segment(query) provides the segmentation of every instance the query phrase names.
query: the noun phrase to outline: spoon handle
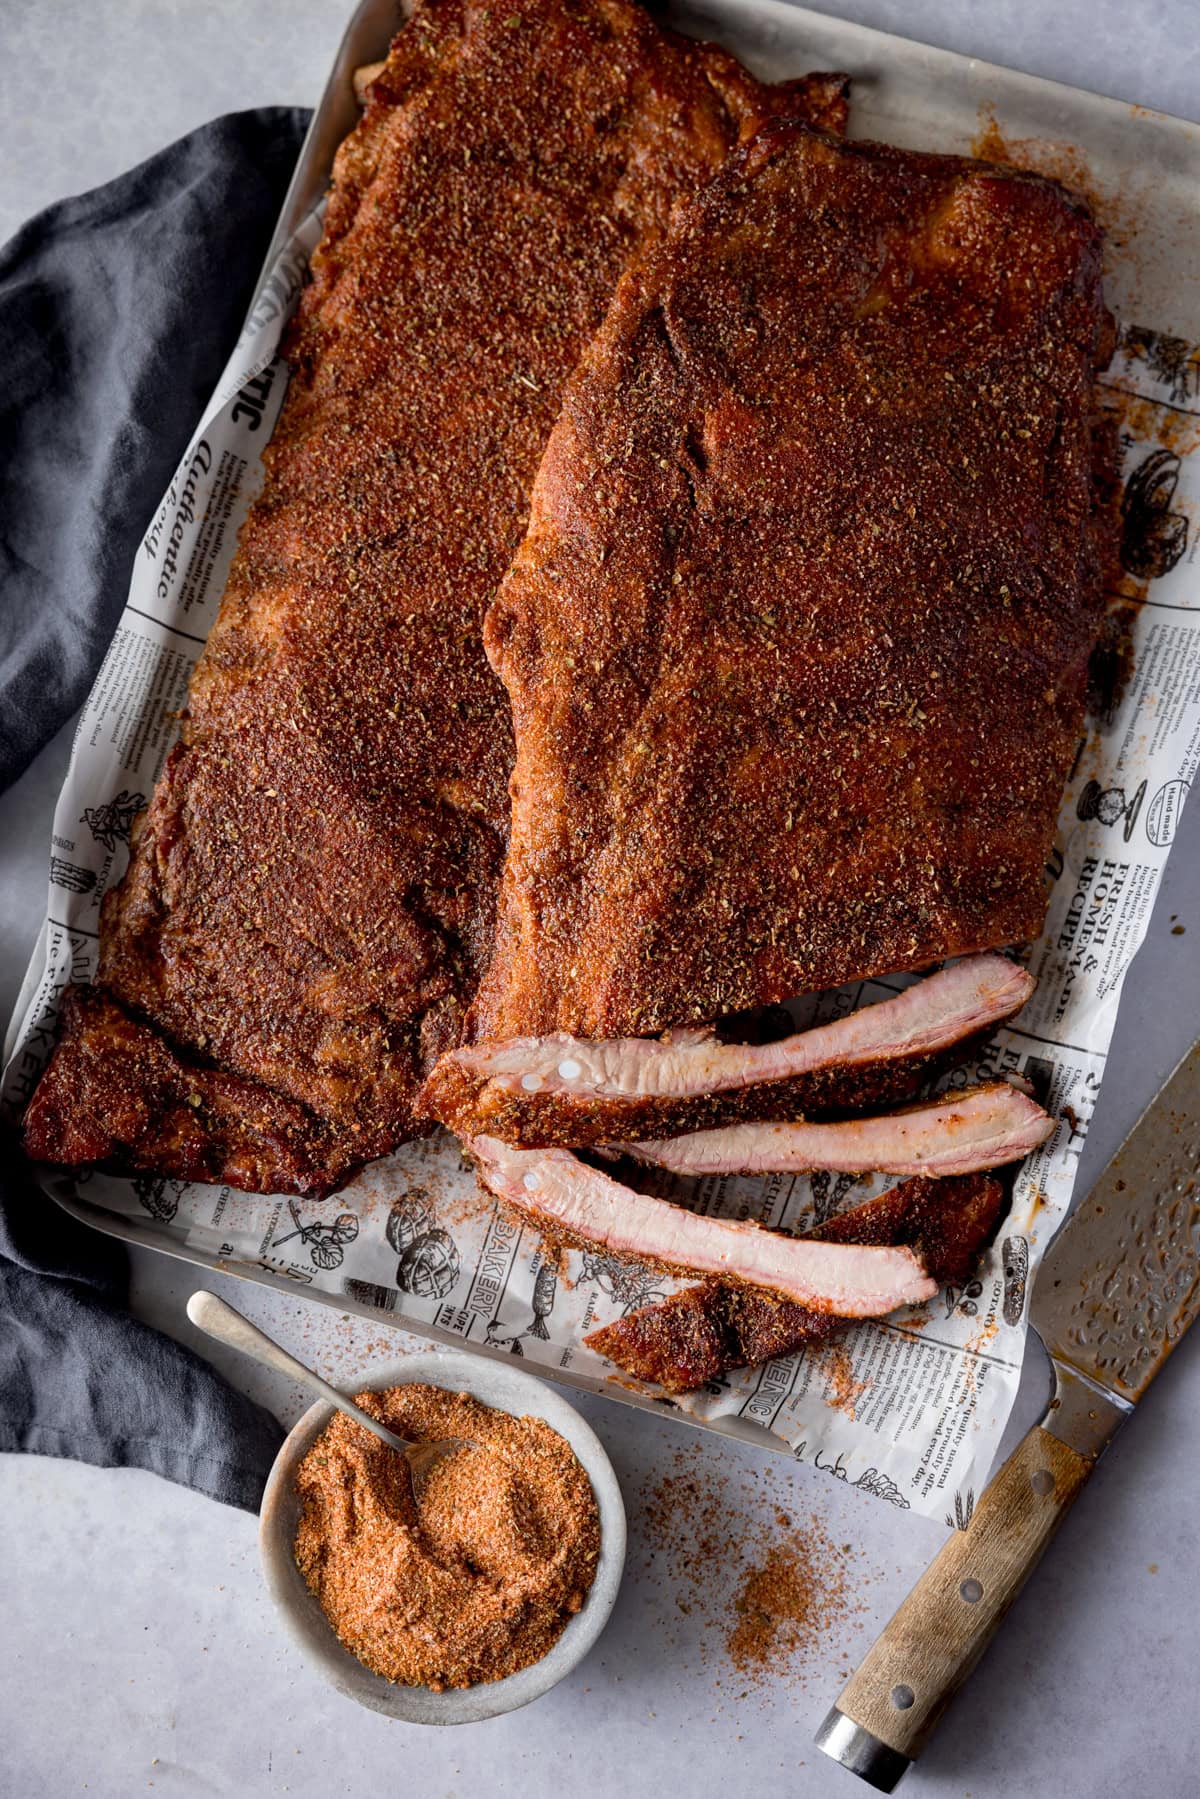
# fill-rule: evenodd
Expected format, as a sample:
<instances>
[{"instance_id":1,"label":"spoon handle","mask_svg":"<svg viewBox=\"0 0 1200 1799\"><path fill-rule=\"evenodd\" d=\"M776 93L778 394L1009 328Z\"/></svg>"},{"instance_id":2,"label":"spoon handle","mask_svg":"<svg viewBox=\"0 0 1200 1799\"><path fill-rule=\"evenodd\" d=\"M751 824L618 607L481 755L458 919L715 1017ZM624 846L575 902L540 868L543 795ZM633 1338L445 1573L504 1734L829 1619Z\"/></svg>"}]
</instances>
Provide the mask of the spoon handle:
<instances>
[{"instance_id":1,"label":"spoon handle","mask_svg":"<svg viewBox=\"0 0 1200 1799\"><path fill-rule=\"evenodd\" d=\"M403 1452L408 1446L405 1441L388 1430L305 1365L297 1360L226 1302L208 1291L200 1290L191 1295L186 1308L189 1319L207 1334L281 1374L287 1376L349 1416L393 1448Z\"/></svg>"}]
</instances>

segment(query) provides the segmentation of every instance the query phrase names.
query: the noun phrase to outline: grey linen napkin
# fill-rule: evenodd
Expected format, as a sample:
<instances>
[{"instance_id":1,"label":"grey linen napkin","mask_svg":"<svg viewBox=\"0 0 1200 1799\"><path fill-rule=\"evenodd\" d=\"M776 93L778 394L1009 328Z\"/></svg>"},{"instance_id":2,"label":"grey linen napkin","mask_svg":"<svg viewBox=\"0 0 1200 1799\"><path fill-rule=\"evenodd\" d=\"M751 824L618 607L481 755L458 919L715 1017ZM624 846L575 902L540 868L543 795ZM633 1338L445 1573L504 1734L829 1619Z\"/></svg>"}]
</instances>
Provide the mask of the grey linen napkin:
<instances>
[{"instance_id":1,"label":"grey linen napkin","mask_svg":"<svg viewBox=\"0 0 1200 1799\"><path fill-rule=\"evenodd\" d=\"M27 223L0 253L0 790L8 786L80 705L99 667L123 604L137 547L236 339L309 116L298 109L270 108L230 115L206 125L102 188L53 206ZM229 1387L203 1360L127 1315L128 1267L120 1244L77 1223L36 1188L13 1137L0 1136L0 1448L71 1457L100 1465L144 1467L231 1504L255 1509L281 1434L277 1420Z\"/></svg>"}]
</instances>

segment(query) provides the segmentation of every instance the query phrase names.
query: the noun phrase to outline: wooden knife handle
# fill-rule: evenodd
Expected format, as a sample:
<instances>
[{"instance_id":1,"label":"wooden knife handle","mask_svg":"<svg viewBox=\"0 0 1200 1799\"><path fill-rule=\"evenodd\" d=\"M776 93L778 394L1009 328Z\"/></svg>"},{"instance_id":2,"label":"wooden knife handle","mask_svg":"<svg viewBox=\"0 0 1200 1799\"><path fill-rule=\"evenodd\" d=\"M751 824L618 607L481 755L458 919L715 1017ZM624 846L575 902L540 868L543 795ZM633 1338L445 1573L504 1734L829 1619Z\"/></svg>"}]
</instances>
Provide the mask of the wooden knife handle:
<instances>
[{"instance_id":1,"label":"wooden knife handle","mask_svg":"<svg viewBox=\"0 0 1200 1799\"><path fill-rule=\"evenodd\" d=\"M886 1627L844 1689L817 1737L820 1746L881 1790L890 1792L907 1765L918 1756L951 1698L972 1671L1096 1464L1038 1425L1028 1433L982 1494L966 1531L955 1532ZM870 1738L880 1746L878 1755L871 1753Z\"/></svg>"}]
</instances>

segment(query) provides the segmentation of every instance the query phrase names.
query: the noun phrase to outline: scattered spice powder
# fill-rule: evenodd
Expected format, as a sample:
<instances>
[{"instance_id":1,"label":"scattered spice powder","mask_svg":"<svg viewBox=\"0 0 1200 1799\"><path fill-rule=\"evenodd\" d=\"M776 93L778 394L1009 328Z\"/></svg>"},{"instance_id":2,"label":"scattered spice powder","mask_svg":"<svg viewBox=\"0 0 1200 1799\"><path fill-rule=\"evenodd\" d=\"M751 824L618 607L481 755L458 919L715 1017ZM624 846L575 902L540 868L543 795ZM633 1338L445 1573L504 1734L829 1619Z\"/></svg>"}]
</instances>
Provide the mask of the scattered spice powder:
<instances>
[{"instance_id":1,"label":"scattered spice powder","mask_svg":"<svg viewBox=\"0 0 1200 1799\"><path fill-rule=\"evenodd\" d=\"M865 1609L851 1545L835 1543L816 1514L804 1523L794 1513L790 1478L769 1465L735 1474L714 1461L712 1447L686 1446L674 1452L674 1471L662 1477L644 1493L633 1536L647 1547L646 1559L631 1577L660 1588L686 1621L687 1645L715 1675L718 1689L734 1686L733 1696L744 1701L750 1688L773 1689L781 1677L801 1681L808 1672L826 1673L831 1662L844 1653L846 1638Z\"/></svg>"},{"instance_id":2,"label":"scattered spice powder","mask_svg":"<svg viewBox=\"0 0 1200 1799\"><path fill-rule=\"evenodd\" d=\"M416 1384L357 1395L356 1404L410 1440L459 1437L468 1445L435 1466L415 1504L406 1468L388 1446L339 1413L303 1458L296 1481L303 1505L295 1542L296 1562L340 1640L367 1667L395 1683L441 1689L493 1682L541 1659L587 1599L601 1549L599 1517L589 1478L565 1439L542 1420L495 1411L467 1395Z\"/></svg>"},{"instance_id":3,"label":"scattered spice powder","mask_svg":"<svg viewBox=\"0 0 1200 1799\"><path fill-rule=\"evenodd\" d=\"M745 1574L735 1603L738 1620L728 1634L728 1651L735 1665L743 1674L777 1668L782 1657L790 1657L807 1647L814 1629L820 1630L820 1619L816 1615L822 1598L828 1604L828 1587L822 1596L822 1584L812 1558L812 1545L804 1532L794 1532L768 1552L764 1563Z\"/></svg>"}]
</instances>

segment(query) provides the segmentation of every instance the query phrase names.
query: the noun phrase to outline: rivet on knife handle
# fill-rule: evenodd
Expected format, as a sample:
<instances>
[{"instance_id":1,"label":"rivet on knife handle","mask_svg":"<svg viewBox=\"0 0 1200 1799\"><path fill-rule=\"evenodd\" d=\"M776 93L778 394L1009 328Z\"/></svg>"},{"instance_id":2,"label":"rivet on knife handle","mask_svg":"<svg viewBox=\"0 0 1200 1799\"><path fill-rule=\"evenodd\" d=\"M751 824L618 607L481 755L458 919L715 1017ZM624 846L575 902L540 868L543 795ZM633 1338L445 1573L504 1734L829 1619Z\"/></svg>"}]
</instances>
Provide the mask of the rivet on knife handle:
<instances>
[{"instance_id":1,"label":"rivet on knife handle","mask_svg":"<svg viewBox=\"0 0 1200 1799\"><path fill-rule=\"evenodd\" d=\"M1096 1464L1038 1425L1030 1431L984 1491L966 1532L955 1532L886 1627L844 1690L817 1735L817 1745L878 1789L890 1793L910 1762L918 1756L950 1699L975 1666Z\"/></svg>"}]
</instances>

